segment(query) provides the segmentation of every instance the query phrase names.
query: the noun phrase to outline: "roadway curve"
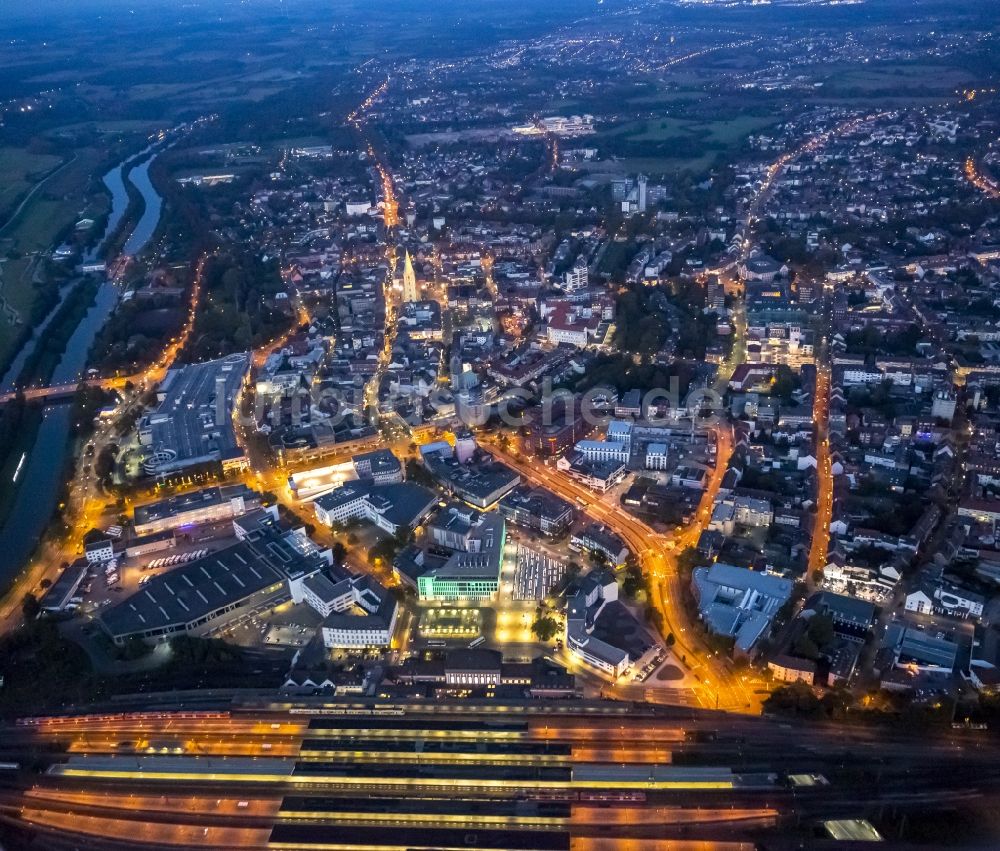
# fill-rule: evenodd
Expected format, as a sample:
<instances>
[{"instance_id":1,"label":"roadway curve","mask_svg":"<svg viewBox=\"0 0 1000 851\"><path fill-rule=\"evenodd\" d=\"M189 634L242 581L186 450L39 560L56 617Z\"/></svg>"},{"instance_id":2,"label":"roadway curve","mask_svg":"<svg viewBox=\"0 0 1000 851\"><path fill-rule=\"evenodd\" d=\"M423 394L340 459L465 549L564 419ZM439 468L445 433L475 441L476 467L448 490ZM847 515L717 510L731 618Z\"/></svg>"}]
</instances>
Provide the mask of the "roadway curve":
<instances>
[{"instance_id":1,"label":"roadway curve","mask_svg":"<svg viewBox=\"0 0 1000 851\"><path fill-rule=\"evenodd\" d=\"M638 560L649 581L650 603L662 614L664 634L674 633L675 641L672 650L675 655L684 657L683 666L700 681L695 691L701 704L708 707L739 711L759 709L759 703L740 677L730 670L728 661L707 647L693 627L692 617L683 606L682 576L678 568L676 554L695 544L711 518L711 509L733 450L733 433L728 423L715 429L717 441L716 465L704 492L695 521L671 535L660 533L622 509L603 502L589 489L536 459L527 459L503 449L495 435L479 436L485 448L522 475L527 482L546 488L571 503L584 503L583 513L611 529L621 537Z\"/></svg>"},{"instance_id":2,"label":"roadway curve","mask_svg":"<svg viewBox=\"0 0 1000 851\"><path fill-rule=\"evenodd\" d=\"M982 192L989 198L995 200L1000 200L1000 184L995 180L981 170L977 165L973 156L968 156L964 164L964 173L969 183Z\"/></svg>"}]
</instances>

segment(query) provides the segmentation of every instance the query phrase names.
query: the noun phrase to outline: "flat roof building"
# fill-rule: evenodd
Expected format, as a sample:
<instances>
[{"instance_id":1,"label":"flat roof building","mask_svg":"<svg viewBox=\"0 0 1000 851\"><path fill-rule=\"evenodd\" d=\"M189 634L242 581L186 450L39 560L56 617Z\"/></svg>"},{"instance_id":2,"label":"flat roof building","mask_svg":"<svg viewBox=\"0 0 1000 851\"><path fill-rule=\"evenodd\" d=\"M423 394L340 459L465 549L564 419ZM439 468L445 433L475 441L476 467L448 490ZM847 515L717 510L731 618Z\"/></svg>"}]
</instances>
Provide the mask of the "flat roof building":
<instances>
[{"instance_id":1,"label":"flat roof building","mask_svg":"<svg viewBox=\"0 0 1000 851\"><path fill-rule=\"evenodd\" d=\"M506 523L500 514L494 512L480 515L478 524L469 536L468 550L458 550L443 564L431 568L417 578L420 600L481 600L493 598L498 591L506 541Z\"/></svg>"},{"instance_id":2,"label":"flat roof building","mask_svg":"<svg viewBox=\"0 0 1000 851\"><path fill-rule=\"evenodd\" d=\"M65 567L59 577L49 588L41 599L40 604L42 610L54 613L64 611L80 587L88 572L88 565L84 563L78 563Z\"/></svg>"},{"instance_id":3,"label":"flat roof building","mask_svg":"<svg viewBox=\"0 0 1000 851\"><path fill-rule=\"evenodd\" d=\"M331 612L322 622L321 629L324 645L329 648L385 647L391 644L398 611L397 601L391 592L369 576L358 576L350 580L353 605L351 610Z\"/></svg>"},{"instance_id":4,"label":"flat roof building","mask_svg":"<svg viewBox=\"0 0 1000 851\"><path fill-rule=\"evenodd\" d=\"M244 468L247 462L237 442L232 421L232 415L237 396L248 372L251 356L247 353L241 353L206 362L185 365L168 371L157 391L158 407L140 420L138 431L140 443L147 449L143 464L148 475L165 475L195 465L218 460L226 470Z\"/></svg>"},{"instance_id":5,"label":"flat roof building","mask_svg":"<svg viewBox=\"0 0 1000 851\"><path fill-rule=\"evenodd\" d=\"M450 492L474 506L483 509L491 506L512 491L520 482L520 475L509 467L491 460L463 465L450 453L451 447L444 443L444 449L438 450L422 446L422 457L427 468Z\"/></svg>"},{"instance_id":6,"label":"flat roof building","mask_svg":"<svg viewBox=\"0 0 1000 851\"><path fill-rule=\"evenodd\" d=\"M150 641L164 641L181 634L204 635L222 627L235 618L259 606L278 601L288 595L288 588L320 570L331 558L329 551L323 551L300 530L282 532L276 528L262 528L250 532L238 543L155 577L133 594L100 614L97 621L115 643L119 645L134 637Z\"/></svg>"},{"instance_id":7,"label":"flat roof building","mask_svg":"<svg viewBox=\"0 0 1000 851\"><path fill-rule=\"evenodd\" d=\"M895 667L903 669L935 674L950 674L954 671L958 656L959 646L956 642L928 634L924 631L900 622L889 623L881 646L893 654Z\"/></svg>"},{"instance_id":8,"label":"flat roof building","mask_svg":"<svg viewBox=\"0 0 1000 851\"><path fill-rule=\"evenodd\" d=\"M380 485L369 479L348 482L315 500L314 505L317 520L327 527L343 523L351 519L362 519L367 520L390 534L395 534L401 529L413 528L426 516L437 502L437 495L429 489L411 482Z\"/></svg>"},{"instance_id":9,"label":"flat roof building","mask_svg":"<svg viewBox=\"0 0 1000 851\"><path fill-rule=\"evenodd\" d=\"M356 474L361 480L371 480L376 484L397 484L402 482L404 477L401 463L390 449L378 449L368 452L353 456L352 461Z\"/></svg>"},{"instance_id":10,"label":"flat roof building","mask_svg":"<svg viewBox=\"0 0 1000 851\"><path fill-rule=\"evenodd\" d=\"M178 528L182 526L214 522L231 519L259 506L260 495L242 484L207 488L134 507L134 526L136 535L141 536Z\"/></svg>"},{"instance_id":11,"label":"flat roof building","mask_svg":"<svg viewBox=\"0 0 1000 851\"><path fill-rule=\"evenodd\" d=\"M547 536L556 536L567 530L574 520L575 512L572 505L543 488L531 488L522 486L515 489L500 502L498 508L507 520L517 525L537 530Z\"/></svg>"}]
</instances>

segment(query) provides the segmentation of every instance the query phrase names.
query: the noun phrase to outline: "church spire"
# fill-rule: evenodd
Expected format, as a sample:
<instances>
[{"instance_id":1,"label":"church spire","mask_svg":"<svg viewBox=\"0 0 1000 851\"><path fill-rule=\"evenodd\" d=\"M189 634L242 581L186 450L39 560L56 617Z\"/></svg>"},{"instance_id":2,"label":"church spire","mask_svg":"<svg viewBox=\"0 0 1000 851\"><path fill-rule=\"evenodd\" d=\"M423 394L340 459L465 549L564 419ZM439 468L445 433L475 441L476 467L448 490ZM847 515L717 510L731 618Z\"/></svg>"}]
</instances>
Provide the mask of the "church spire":
<instances>
[{"instance_id":1,"label":"church spire","mask_svg":"<svg viewBox=\"0 0 1000 851\"><path fill-rule=\"evenodd\" d=\"M408 249L405 255L403 277L403 302L416 302L418 299L416 277L411 257Z\"/></svg>"}]
</instances>

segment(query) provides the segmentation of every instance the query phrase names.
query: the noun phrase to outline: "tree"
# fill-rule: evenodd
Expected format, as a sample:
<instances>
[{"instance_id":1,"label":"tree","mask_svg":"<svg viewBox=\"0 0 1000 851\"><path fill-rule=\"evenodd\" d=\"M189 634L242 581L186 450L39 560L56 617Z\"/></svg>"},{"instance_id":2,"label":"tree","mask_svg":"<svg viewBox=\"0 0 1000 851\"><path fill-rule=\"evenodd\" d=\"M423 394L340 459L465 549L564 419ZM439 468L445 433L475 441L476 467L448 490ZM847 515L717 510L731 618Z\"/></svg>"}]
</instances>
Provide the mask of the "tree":
<instances>
[{"instance_id":1,"label":"tree","mask_svg":"<svg viewBox=\"0 0 1000 851\"><path fill-rule=\"evenodd\" d=\"M338 541L332 545L331 550L332 557L335 564L340 565L344 564L347 554L347 548L342 542Z\"/></svg>"},{"instance_id":2,"label":"tree","mask_svg":"<svg viewBox=\"0 0 1000 851\"><path fill-rule=\"evenodd\" d=\"M763 706L765 713L775 713L796 715L815 716L820 712L820 702L810 686L802 682L796 682L778 688L772 692L764 702Z\"/></svg>"},{"instance_id":3,"label":"tree","mask_svg":"<svg viewBox=\"0 0 1000 851\"><path fill-rule=\"evenodd\" d=\"M36 619L41 612L41 607L37 598L34 594L29 592L25 594L22 600L22 613L26 621L32 621Z\"/></svg>"},{"instance_id":4,"label":"tree","mask_svg":"<svg viewBox=\"0 0 1000 851\"><path fill-rule=\"evenodd\" d=\"M555 619L550 616L543 616L536 619L532 625L531 630L539 640L543 642L548 642L555 636L559 629L558 624Z\"/></svg>"},{"instance_id":5,"label":"tree","mask_svg":"<svg viewBox=\"0 0 1000 851\"><path fill-rule=\"evenodd\" d=\"M689 546L680 552L677 558L677 565L679 574L683 577L689 577L693 570L702 560L696 548Z\"/></svg>"},{"instance_id":6,"label":"tree","mask_svg":"<svg viewBox=\"0 0 1000 851\"><path fill-rule=\"evenodd\" d=\"M110 444L102 448L95 461L94 466L95 475L104 483L109 482L114 471L117 448L114 444Z\"/></svg>"},{"instance_id":7,"label":"tree","mask_svg":"<svg viewBox=\"0 0 1000 851\"><path fill-rule=\"evenodd\" d=\"M808 659L815 660L819 655L819 649L815 642L807 634L803 634L796 639L792 647L793 653L797 656Z\"/></svg>"},{"instance_id":8,"label":"tree","mask_svg":"<svg viewBox=\"0 0 1000 851\"><path fill-rule=\"evenodd\" d=\"M810 640L821 650L832 644L835 639L835 633L832 619L827 615L814 615L809 621L806 632Z\"/></svg>"},{"instance_id":9,"label":"tree","mask_svg":"<svg viewBox=\"0 0 1000 851\"><path fill-rule=\"evenodd\" d=\"M597 550L592 550L589 554L589 559L593 567L598 568L605 567L608 563L608 557L604 552Z\"/></svg>"},{"instance_id":10,"label":"tree","mask_svg":"<svg viewBox=\"0 0 1000 851\"><path fill-rule=\"evenodd\" d=\"M414 459L407 460L405 469L406 473L406 479L412 482L430 487L436 486L436 481L433 476L424 466Z\"/></svg>"},{"instance_id":11,"label":"tree","mask_svg":"<svg viewBox=\"0 0 1000 851\"><path fill-rule=\"evenodd\" d=\"M785 401L789 401L796 390L799 389L800 383L798 377L787 365L779 364L775 370L771 389L772 395Z\"/></svg>"},{"instance_id":12,"label":"tree","mask_svg":"<svg viewBox=\"0 0 1000 851\"><path fill-rule=\"evenodd\" d=\"M648 586L647 578L637 563L631 562L625 567L622 583L622 589L625 594L630 597L635 598L640 591L647 590Z\"/></svg>"}]
</instances>

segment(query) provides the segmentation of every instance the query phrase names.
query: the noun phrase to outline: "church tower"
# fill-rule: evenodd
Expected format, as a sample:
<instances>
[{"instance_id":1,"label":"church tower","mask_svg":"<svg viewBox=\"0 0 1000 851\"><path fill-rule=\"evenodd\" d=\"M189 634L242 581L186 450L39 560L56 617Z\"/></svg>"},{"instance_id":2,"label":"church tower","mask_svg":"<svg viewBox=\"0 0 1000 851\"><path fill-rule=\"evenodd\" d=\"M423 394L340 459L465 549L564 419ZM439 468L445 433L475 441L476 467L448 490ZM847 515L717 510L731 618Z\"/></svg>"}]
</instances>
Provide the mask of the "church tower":
<instances>
[{"instance_id":1,"label":"church tower","mask_svg":"<svg viewBox=\"0 0 1000 851\"><path fill-rule=\"evenodd\" d=\"M403 286L403 302L414 302L418 301L417 283L411 257L409 251L406 251L402 282Z\"/></svg>"}]
</instances>

